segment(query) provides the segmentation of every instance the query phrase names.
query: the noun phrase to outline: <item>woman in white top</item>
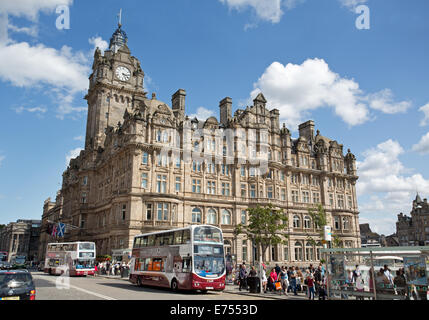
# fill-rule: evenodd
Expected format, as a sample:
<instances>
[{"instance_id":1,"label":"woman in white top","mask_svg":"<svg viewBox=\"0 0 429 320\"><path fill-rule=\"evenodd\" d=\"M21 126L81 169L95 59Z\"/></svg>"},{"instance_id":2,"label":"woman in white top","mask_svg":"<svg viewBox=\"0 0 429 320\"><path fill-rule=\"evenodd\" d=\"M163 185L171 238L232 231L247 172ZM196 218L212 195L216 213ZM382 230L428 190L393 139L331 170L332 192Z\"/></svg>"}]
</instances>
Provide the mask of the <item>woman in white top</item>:
<instances>
[{"instance_id":1,"label":"woman in white top","mask_svg":"<svg viewBox=\"0 0 429 320\"><path fill-rule=\"evenodd\" d=\"M267 290L267 282L266 269L264 268L262 272L261 279L262 279L262 283L264 292L265 294Z\"/></svg>"}]
</instances>

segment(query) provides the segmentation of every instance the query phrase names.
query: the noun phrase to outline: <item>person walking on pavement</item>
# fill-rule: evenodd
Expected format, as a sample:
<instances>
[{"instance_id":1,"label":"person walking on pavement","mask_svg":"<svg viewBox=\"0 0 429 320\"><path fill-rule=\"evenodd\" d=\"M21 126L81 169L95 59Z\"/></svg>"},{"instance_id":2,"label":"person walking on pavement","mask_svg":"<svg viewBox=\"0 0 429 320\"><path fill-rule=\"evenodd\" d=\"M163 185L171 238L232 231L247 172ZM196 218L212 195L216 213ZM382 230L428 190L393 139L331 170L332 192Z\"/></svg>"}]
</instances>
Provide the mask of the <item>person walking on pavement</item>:
<instances>
[{"instance_id":1,"label":"person walking on pavement","mask_svg":"<svg viewBox=\"0 0 429 320\"><path fill-rule=\"evenodd\" d=\"M284 295L288 296L288 289L289 285L288 274L286 269L284 265L281 269L280 273L280 277L282 286L282 291L286 294Z\"/></svg>"},{"instance_id":2,"label":"person walking on pavement","mask_svg":"<svg viewBox=\"0 0 429 320\"><path fill-rule=\"evenodd\" d=\"M314 277L312 273L308 273L307 278L307 286L308 296L310 300L314 300L315 294L314 281Z\"/></svg>"},{"instance_id":3,"label":"person walking on pavement","mask_svg":"<svg viewBox=\"0 0 429 320\"><path fill-rule=\"evenodd\" d=\"M243 287L246 291L247 289L247 272L245 264L243 263L240 268L239 275L239 290L240 292Z\"/></svg>"},{"instance_id":4,"label":"person walking on pavement","mask_svg":"<svg viewBox=\"0 0 429 320\"><path fill-rule=\"evenodd\" d=\"M297 295L297 272L295 271L295 267L292 267L290 278L291 278L290 282L292 289L293 292L296 297Z\"/></svg>"}]
</instances>

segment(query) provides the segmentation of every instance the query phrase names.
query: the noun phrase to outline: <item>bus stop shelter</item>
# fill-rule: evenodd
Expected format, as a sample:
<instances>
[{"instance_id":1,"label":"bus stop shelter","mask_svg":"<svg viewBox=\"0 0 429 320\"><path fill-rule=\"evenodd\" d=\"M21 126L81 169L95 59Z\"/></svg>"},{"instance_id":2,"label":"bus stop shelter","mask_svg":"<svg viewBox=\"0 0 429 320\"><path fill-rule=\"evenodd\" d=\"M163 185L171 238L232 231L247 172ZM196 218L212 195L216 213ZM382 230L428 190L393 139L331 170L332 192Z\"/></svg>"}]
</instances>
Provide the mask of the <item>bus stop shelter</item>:
<instances>
[{"instance_id":1,"label":"bus stop shelter","mask_svg":"<svg viewBox=\"0 0 429 320\"><path fill-rule=\"evenodd\" d=\"M389 247L377 248L373 247L365 248L326 248L321 250L321 254L327 265L325 284L329 299L339 299L344 300L353 299L362 300L366 299L381 300L428 300L429 264L429 247Z\"/></svg>"}]
</instances>

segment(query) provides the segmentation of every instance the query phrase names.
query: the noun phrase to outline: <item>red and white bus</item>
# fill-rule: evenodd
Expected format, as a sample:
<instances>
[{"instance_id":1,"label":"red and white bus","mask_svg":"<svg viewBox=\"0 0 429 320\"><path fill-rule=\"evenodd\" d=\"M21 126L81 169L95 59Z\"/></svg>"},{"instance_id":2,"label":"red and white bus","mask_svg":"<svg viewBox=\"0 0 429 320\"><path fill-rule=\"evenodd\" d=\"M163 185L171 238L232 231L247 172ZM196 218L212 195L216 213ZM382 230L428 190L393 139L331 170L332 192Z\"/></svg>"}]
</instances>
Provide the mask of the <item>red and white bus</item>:
<instances>
[{"instance_id":1,"label":"red and white bus","mask_svg":"<svg viewBox=\"0 0 429 320\"><path fill-rule=\"evenodd\" d=\"M7 262L8 260L8 252L0 251L0 262Z\"/></svg>"},{"instance_id":2,"label":"red and white bus","mask_svg":"<svg viewBox=\"0 0 429 320\"><path fill-rule=\"evenodd\" d=\"M91 242L75 242L73 243L53 243L49 244L48 243L44 268L44 272L55 275L59 275L64 274L72 276L78 276L95 275L95 266L96 250L95 243Z\"/></svg>"},{"instance_id":3,"label":"red and white bus","mask_svg":"<svg viewBox=\"0 0 429 320\"><path fill-rule=\"evenodd\" d=\"M209 290L220 291L225 289L226 270L222 230L216 227L204 225L193 225L186 228L140 235L135 237L130 268L130 282L139 285L150 285L170 288L174 290L200 290L205 293Z\"/></svg>"}]
</instances>

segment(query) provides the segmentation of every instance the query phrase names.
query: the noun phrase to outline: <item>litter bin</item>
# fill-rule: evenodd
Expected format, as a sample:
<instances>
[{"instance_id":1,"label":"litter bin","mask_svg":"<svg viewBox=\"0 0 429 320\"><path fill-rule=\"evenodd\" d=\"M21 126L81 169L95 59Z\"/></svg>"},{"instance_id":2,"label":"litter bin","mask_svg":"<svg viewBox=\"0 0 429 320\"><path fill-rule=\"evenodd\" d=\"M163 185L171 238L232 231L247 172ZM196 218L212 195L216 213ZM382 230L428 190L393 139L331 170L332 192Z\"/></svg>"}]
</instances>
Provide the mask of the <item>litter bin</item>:
<instances>
[{"instance_id":1,"label":"litter bin","mask_svg":"<svg viewBox=\"0 0 429 320\"><path fill-rule=\"evenodd\" d=\"M260 278L258 277L248 277L248 281L249 291L251 293L259 293L261 292L260 287Z\"/></svg>"}]
</instances>

